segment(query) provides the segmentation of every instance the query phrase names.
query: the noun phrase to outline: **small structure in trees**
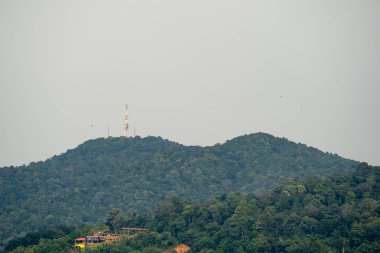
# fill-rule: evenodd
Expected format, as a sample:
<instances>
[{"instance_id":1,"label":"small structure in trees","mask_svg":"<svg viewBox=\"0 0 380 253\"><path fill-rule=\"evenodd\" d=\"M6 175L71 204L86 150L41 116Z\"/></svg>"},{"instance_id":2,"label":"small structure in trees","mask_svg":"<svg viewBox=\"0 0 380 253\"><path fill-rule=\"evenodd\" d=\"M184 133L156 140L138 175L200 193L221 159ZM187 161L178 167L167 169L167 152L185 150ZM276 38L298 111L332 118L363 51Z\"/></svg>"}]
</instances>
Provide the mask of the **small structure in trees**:
<instances>
[{"instance_id":1,"label":"small structure in trees","mask_svg":"<svg viewBox=\"0 0 380 253\"><path fill-rule=\"evenodd\" d=\"M190 251L190 247L185 244L179 244L179 245L175 247L175 249L176 253L185 253L189 251Z\"/></svg>"}]
</instances>

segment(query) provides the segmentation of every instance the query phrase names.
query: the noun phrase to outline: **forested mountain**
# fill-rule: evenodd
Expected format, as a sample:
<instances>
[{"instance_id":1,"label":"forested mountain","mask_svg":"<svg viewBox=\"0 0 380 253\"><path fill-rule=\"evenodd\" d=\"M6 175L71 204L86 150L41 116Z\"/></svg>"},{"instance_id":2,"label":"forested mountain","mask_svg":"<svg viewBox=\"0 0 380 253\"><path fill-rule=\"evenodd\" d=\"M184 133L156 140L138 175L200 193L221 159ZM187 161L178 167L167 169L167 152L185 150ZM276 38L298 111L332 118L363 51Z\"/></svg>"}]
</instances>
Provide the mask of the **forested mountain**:
<instances>
[{"instance_id":1,"label":"forested mountain","mask_svg":"<svg viewBox=\"0 0 380 253\"><path fill-rule=\"evenodd\" d=\"M129 217L136 213L151 210L160 200L172 196L193 200L205 200L227 192L257 193L262 194L287 181L294 179L303 179L315 176L322 176L337 172L341 173L353 170L359 163L303 145L291 142L283 138L277 138L268 134L260 133L238 137L223 144L209 147L185 146L157 137L113 138L90 140L72 150L43 162L32 163L27 166L0 168L0 240L7 240L31 230L42 229L48 226L63 224L70 225L102 222L107 212L114 207L120 208Z\"/></svg>"},{"instance_id":2,"label":"forested mountain","mask_svg":"<svg viewBox=\"0 0 380 253\"><path fill-rule=\"evenodd\" d=\"M380 253L380 167L372 167L365 163L360 163L355 172L333 175L323 179L313 178L302 181L292 181L275 188L270 194L262 195L233 193L224 194L205 202L192 202L173 197L163 201L151 212L124 219L120 210L112 209L107 216L107 224L113 227L117 224L123 226L148 228L150 232L110 245L106 245L87 251L95 253L119 253L123 252L144 253L161 253L179 243L185 243L191 247L191 252L208 253L320 253L344 252L349 253ZM76 228L59 228L54 230L29 233L26 237L11 241L5 246L6 252L19 253L63 252L69 249L75 236L87 234L88 230Z\"/></svg>"}]
</instances>

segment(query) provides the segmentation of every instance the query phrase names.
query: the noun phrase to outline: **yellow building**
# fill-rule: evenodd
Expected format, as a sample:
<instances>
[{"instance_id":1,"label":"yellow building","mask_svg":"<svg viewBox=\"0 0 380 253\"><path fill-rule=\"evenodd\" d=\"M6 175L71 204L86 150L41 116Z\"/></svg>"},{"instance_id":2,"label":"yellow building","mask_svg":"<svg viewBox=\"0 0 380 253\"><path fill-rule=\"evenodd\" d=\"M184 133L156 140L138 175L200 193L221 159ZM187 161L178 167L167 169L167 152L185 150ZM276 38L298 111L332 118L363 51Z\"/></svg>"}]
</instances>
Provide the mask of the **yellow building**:
<instances>
[{"instance_id":1,"label":"yellow building","mask_svg":"<svg viewBox=\"0 0 380 253\"><path fill-rule=\"evenodd\" d=\"M76 238L74 242L74 248L79 249L84 249L86 246L86 238Z\"/></svg>"}]
</instances>

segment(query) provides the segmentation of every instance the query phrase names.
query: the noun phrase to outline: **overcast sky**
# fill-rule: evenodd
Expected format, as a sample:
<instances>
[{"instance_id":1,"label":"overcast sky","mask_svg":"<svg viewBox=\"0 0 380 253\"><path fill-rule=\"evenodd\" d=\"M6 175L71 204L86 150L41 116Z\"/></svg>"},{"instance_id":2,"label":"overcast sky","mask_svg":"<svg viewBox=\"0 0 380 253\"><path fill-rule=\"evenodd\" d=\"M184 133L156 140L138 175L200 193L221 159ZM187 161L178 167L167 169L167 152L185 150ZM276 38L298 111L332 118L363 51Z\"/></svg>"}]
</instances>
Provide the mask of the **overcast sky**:
<instances>
[{"instance_id":1,"label":"overcast sky","mask_svg":"<svg viewBox=\"0 0 380 253\"><path fill-rule=\"evenodd\" d=\"M112 136L123 135L124 104L129 103L131 129L141 136L154 135L188 145L213 145L244 134L266 132L349 158L380 166L380 0L324 0L312 1L196 0L74 1L0 0L0 166L17 165L43 160L77 146L85 140L107 136L107 125Z\"/></svg>"}]
</instances>

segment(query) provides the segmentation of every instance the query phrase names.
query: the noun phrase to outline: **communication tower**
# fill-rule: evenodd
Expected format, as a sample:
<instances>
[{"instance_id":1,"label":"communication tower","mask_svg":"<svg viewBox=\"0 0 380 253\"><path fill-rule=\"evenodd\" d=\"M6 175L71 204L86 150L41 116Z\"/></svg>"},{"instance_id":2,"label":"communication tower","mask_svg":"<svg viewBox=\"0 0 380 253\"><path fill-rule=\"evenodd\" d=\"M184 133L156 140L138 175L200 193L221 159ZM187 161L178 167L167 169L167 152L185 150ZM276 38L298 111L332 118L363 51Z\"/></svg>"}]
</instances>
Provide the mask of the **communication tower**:
<instances>
[{"instance_id":1,"label":"communication tower","mask_svg":"<svg viewBox=\"0 0 380 253\"><path fill-rule=\"evenodd\" d=\"M126 103L125 110L125 114L124 129L124 137L128 137L129 124L128 121L128 106Z\"/></svg>"}]
</instances>

